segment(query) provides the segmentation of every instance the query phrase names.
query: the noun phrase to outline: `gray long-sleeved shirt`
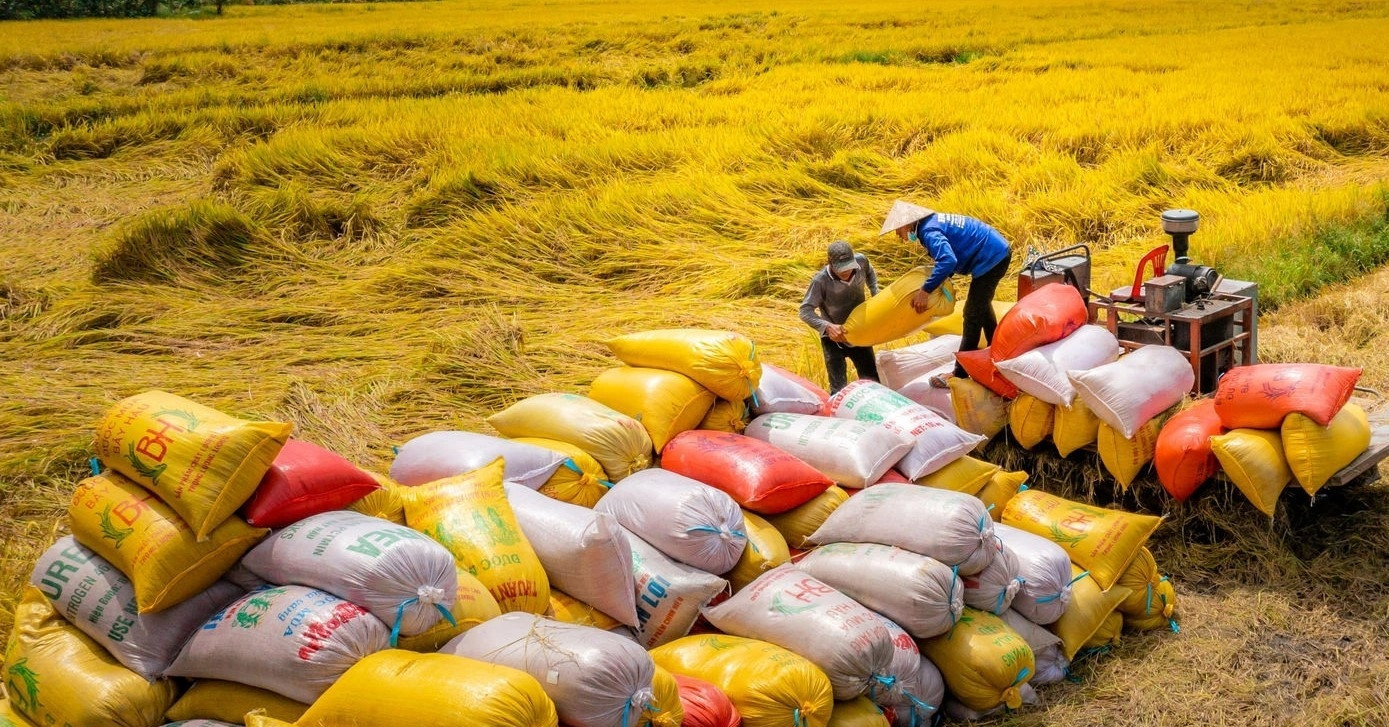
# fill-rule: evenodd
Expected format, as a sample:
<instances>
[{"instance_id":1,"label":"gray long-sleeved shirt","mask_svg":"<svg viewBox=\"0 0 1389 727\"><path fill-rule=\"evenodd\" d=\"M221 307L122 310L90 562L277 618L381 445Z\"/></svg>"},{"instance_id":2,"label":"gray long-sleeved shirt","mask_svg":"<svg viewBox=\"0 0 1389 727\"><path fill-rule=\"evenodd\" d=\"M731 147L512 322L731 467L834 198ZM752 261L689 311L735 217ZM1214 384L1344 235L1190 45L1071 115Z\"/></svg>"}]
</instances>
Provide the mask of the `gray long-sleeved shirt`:
<instances>
[{"instance_id":1,"label":"gray long-sleeved shirt","mask_svg":"<svg viewBox=\"0 0 1389 727\"><path fill-rule=\"evenodd\" d=\"M854 308L865 300L865 287L875 296L878 292L878 281L872 266L863 254L855 254L859 267L847 282L837 279L827 265L819 270L813 278L799 309L799 316L804 322L823 336L827 325L843 323Z\"/></svg>"}]
</instances>

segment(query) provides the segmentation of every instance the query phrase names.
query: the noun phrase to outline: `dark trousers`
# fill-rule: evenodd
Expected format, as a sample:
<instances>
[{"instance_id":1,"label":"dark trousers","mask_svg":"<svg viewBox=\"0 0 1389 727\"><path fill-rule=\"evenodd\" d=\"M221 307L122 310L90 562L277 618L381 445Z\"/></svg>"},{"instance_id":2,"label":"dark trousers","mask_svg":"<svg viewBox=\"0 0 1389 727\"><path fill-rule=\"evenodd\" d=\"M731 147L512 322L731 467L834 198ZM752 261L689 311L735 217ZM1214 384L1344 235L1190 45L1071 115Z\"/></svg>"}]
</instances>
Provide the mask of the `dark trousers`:
<instances>
[{"instance_id":1,"label":"dark trousers","mask_svg":"<svg viewBox=\"0 0 1389 727\"><path fill-rule=\"evenodd\" d=\"M962 326L962 340L959 351L964 352L977 350L981 331L991 346L997 325L997 319L993 310L992 303L998 286L1007 271L1012 256L1010 248L1008 256L995 266L984 273L972 277L964 306ZM954 373L956 377L967 378L967 373L957 361Z\"/></svg>"},{"instance_id":2,"label":"dark trousers","mask_svg":"<svg viewBox=\"0 0 1389 727\"><path fill-rule=\"evenodd\" d=\"M861 347L838 343L826 337L821 337L821 341L831 394L836 393L847 385L847 373L846 358L852 361L859 378L878 379L874 351L872 347Z\"/></svg>"}]
</instances>

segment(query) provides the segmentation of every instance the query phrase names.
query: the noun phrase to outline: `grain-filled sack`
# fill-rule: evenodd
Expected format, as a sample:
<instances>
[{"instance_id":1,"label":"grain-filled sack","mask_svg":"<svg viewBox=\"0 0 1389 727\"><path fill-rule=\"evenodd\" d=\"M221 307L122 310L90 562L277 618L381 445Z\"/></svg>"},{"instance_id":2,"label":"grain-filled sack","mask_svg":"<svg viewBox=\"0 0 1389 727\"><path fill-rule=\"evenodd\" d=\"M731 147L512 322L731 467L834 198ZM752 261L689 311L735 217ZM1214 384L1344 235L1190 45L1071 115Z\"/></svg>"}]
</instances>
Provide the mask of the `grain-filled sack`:
<instances>
[{"instance_id":1,"label":"grain-filled sack","mask_svg":"<svg viewBox=\"0 0 1389 727\"><path fill-rule=\"evenodd\" d=\"M1160 574L1156 561L1148 549L1143 548L1116 584L1131 589L1130 596L1115 609L1124 615L1125 625L1136 630L1150 630L1167 627L1177 630L1175 619L1176 593L1170 579Z\"/></svg>"},{"instance_id":2,"label":"grain-filled sack","mask_svg":"<svg viewBox=\"0 0 1389 727\"><path fill-rule=\"evenodd\" d=\"M988 512L995 523L1001 522L1003 512L1008 502L1019 492L1024 490L1029 477L1025 471L1004 471L1000 469L993 474L987 484L977 492L976 496L984 503Z\"/></svg>"},{"instance_id":3,"label":"grain-filled sack","mask_svg":"<svg viewBox=\"0 0 1389 727\"><path fill-rule=\"evenodd\" d=\"M115 566L133 582L140 613L158 612L182 602L212 585L269 531L250 527L237 517L229 518L199 542L190 526L155 496L117 473L109 472L85 479L76 486L68 511L70 527L76 540Z\"/></svg>"},{"instance_id":4,"label":"grain-filled sack","mask_svg":"<svg viewBox=\"0 0 1389 727\"><path fill-rule=\"evenodd\" d=\"M1233 368L1221 377L1214 398L1217 413L1226 428L1278 429L1287 415L1296 412L1303 413L1319 425L1327 426L1349 399L1361 374L1362 369L1305 363L1258 364Z\"/></svg>"},{"instance_id":5,"label":"grain-filled sack","mask_svg":"<svg viewBox=\"0 0 1389 727\"><path fill-rule=\"evenodd\" d=\"M1140 426L1132 437L1126 438L1108 424L1102 422L1097 433L1097 448L1102 464L1126 492L1134 480L1154 458L1158 439L1166 419L1166 415L1159 415Z\"/></svg>"},{"instance_id":6,"label":"grain-filled sack","mask_svg":"<svg viewBox=\"0 0 1389 727\"><path fill-rule=\"evenodd\" d=\"M955 623L963 609L963 585L953 569L934 559L895 547L872 543L837 542L825 545L811 551L795 565L801 570L897 623L915 637L926 638L947 632Z\"/></svg>"},{"instance_id":7,"label":"grain-filled sack","mask_svg":"<svg viewBox=\"0 0 1389 727\"><path fill-rule=\"evenodd\" d=\"M1049 627L1062 639L1063 653L1067 660L1074 661L1077 655L1104 625L1110 614L1132 594L1130 588L1115 584L1107 590L1101 590L1101 586L1093 577L1093 573L1085 577L1081 577L1085 572L1077 565L1073 565L1072 598L1063 616Z\"/></svg>"},{"instance_id":8,"label":"grain-filled sack","mask_svg":"<svg viewBox=\"0 0 1389 727\"><path fill-rule=\"evenodd\" d=\"M680 686L673 673L655 665L652 689L655 696L653 709L655 713L647 723L652 727L681 727L684 723L684 714L683 703L680 696Z\"/></svg>"},{"instance_id":9,"label":"grain-filled sack","mask_svg":"<svg viewBox=\"0 0 1389 727\"><path fill-rule=\"evenodd\" d=\"M1109 588L1123 572L1161 522L1162 518L1097 507L1065 499L1032 488L1014 496L1003 513L1003 523L1049 539L1063 547L1072 561L1082 566L1102 588Z\"/></svg>"},{"instance_id":10,"label":"grain-filled sack","mask_svg":"<svg viewBox=\"0 0 1389 727\"><path fill-rule=\"evenodd\" d=\"M617 484L594 508L596 512L609 514L625 528L674 559L710 573L724 573L731 569L741 556L747 541L741 509L732 497L720 490L674 472L662 469L650 469L636 474Z\"/></svg>"},{"instance_id":11,"label":"grain-filled sack","mask_svg":"<svg viewBox=\"0 0 1389 727\"><path fill-rule=\"evenodd\" d=\"M951 377L947 382L951 397L955 422L962 430L990 438L1000 433L1009 422L1008 400L991 391L980 383L967 378Z\"/></svg>"},{"instance_id":12,"label":"grain-filled sack","mask_svg":"<svg viewBox=\"0 0 1389 727\"><path fill-rule=\"evenodd\" d=\"M1015 554L999 539L995 536L993 546L996 551L988 566L979 573L962 578L965 605L997 615L1000 615L1010 607L1025 581L1020 575L1019 562Z\"/></svg>"},{"instance_id":13,"label":"grain-filled sack","mask_svg":"<svg viewBox=\"0 0 1389 727\"><path fill-rule=\"evenodd\" d=\"M1018 574L1023 581L1012 603L1010 608L1036 624L1047 625L1060 618L1069 602L1071 594L1071 564L1067 552L1053 541L1001 522L995 528L995 533L1018 561Z\"/></svg>"},{"instance_id":14,"label":"grain-filled sack","mask_svg":"<svg viewBox=\"0 0 1389 727\"><path fill-rule=\"evenodd\" d=\"M831 486L819 495L797 507L779 514L766 516L766 520L779 531L790 548L804 549L809 547L808 539L821 526L831 513L849 499L848 492L837 486Z\"/></svg>"},{"instance_id":15,"label":"grain-filled sack","mask_svg":"<svg viewBox=\"0 0 1389 727\"><path fill-rule=\"evenodd\" d=\"M842 324L846 340L852 346L875 346L905 337L921 330L933 321L951 313L955 306L955 290L953 284L946 282L930 295L926 310L918 312L912 307L911 300L915 293L921 289L930 273L930 267L916 267L854 308Z\"/></svg>"},{"instance_id":16,"label":"grain-filled sack","mask_svg":"<svg viewBox=\"0 0 1389 727\"><path fill-rule=\"evenodd\" d=\"M1116 361L1123 351L1115 336L1102 326L1084 325L1065 338L1036 348L1014 358L999 360L996 365L1002 375L1024 392L1048 404L1070 406L1076 395L1076 390L1067 377L1068 371L1085 371Z\"/></svg>"},{"instance_id":17,"label":"grain-filled sack","mask_svg":"<svg viewBox=\"0 0 1389 727\"><path fill-rule=\"evenodd\" d=\"M324 591L296 585L263 589L247 594L214 615L193 634L166 673L171 676L232 681L269 690L300 702L311 703L352 665L368 655L389 647L390 628L363 608Z\"/></svg>"},{"instance_id":18,"label":"grain-filled sack","mask_svg":"<svg viewBox=\"0 0 1389 727\"><path fill-rule=\"evenodd\" d=\"M1123 614L1116 610L1108 615L1102 623L1100 627L1083 646L1083 650L1101 649L1119 644L1125 620Z\"/></svg>"},{"instance_id":19,"label":"grain-filled sack","mask_svg":"<svg viewBox=\"0 0 1389 727\"><path fill-rule=\"evenodd\" d=\"M366 657L352 667L294 724L298 727L451 727L459 724L492 727L558 727L555 706L535 678L520 670L448 654L420 654L399 650L387 650Z\"/></svg>"},{"instance_id":20,"label":"grain-filled sack","mask_svg":"<svg viewBox=\"0 0 1389 727\"><path fill-rule=\"evenodd\" d=\"M882 707L891 722L899 727L918 727L929 724L945 698L945 684L939 669L928 659L922 656L915 640L892 620L880 616L889 633L894 649L892 675L900 684L900 689L885 691L870 689L870 697Z\"/></svg>"},{"instance_id":21,"label":"grain-filled sack","mask_svg":"<svg viewBox=\"0 0 1389 727\"><path fill-rule=\"evenodd\" d=\"M1179 502L1183 502L1219 470L1219 464L1210 447L1210 437L1222 434L1225 430L1216 412L1213 399L1204 399L1181 411L1164 423L1156 441L1153 459L1158 478L1166 491Z\"/></svg>"},{"instance_id":22,"label":"grain-filled sack","mask_svg":"<svg viewBox=\"0 0 1389 727\"><path fill-rule=\"evenodd\" d=\"M1021 687L1035 672L1034 656L1026 641L997 616L983 611L966 608L957 625L947 634L922 641L919 645L923 654L939 667L951 695L973 710L986 711L1002 704L1016 710L1022 703Z\"/></svg>"},{"instance_id":23,"label":"grain-filled sack","mask_svg":"<svg viewBox=\"0 0 1389 727\"><path fill-rule=\"evenodd\" d=\"M839 701L835 703L828 727L890 727L891 723L882 708L866 697L859 697L846 701Z\"/></svg>"},{"instance_id":24,"label":"grain-filled sack","mask_svg":"<svg viewBox=\"0 0 1389 727\"><path fill-rule=\"evenodd\" d=\"M958 304L952 313L934 321L921 330L935 339L947 335L963 336L963 309L968 297L962 297L957 300ZM999 301L995 300L990 303L996 320L1001 318L1016 304L1011 301ZM987 345L986 335L981 331L977 346L983 346Z\"/></svg>"},{"instance_id":25,"label":"grain-filled sack","mask_svg":"<svg viewBox=\"0 0 1389 727\"><path fill-rule=\"evenodd\" d=\"M683 374L660 369L624 366L607 370L595 379L588 392L589 398L635 419L644 426L657 452L662 450L670 438L682 432L696 428L714 404L717 397L710 391Z\"/></svg>"},{"instance_id":26,"label":"grain-filled sack","mask_svg":"<svg viewBox=\"0 0 1389 727\"><path fill-rule=\"evenodd\" d=\"M1305 414L1295 412L1286 416L1280 429L1284 453L1295 478L1309 495L1315 495L1335 473L1352 462L1369 447L1371 436L1371 429L1366 413L1357 404L1346 404L1332 419L1328 426L1321 426Z\"/></svg>"},{"instance_id":27,"label":"grain-filled sack","mask_svg":"<svg viewBox=\"0 0 1389 727\"><path fill-rule=\"evenodd\" d=\"M1027 683L1037 686L1060 682L1068 676L1070 661L1063 653L1061 638L1045 628L1028 619L1015 610L1011 609L1001 616L1005 622L1028 643L1034 654L1035 672Z\"/></svg>"},{"instance_id":28,"label":"grain-filled sack","mask_svg":"<svg viewBox=\"0 0 1389 727\"><path fill-rule=\"evenodd\" d=\"M972 709L953 697L948 697L941 712L946 719L961 722L972 722L984 720L1000 714L1005 714L1017 711L1002 704L991 709L982 711ZM1028 682L1020 685L1018 689L1020 696L1020 709L1037 705L1041 702L1032 684Z\"/></svg>"},{"instance_id":29,"label":"grain-filled sack","mask_svg":"<svg viewBox=\"0 0 1389 727\"><path fill-rule=\"evenodd\" d=\"M433 652L458 635L501 614L501 610L493 596L479 580L461 567L455 567L458 587L453 604L449 610L451 618L442 618L432 627L418 634L399 637L396 648L420 652Z\"/></svg>"},{"instance_id":30,"label":"grain-filled sack","mask_svg":"<svg viewBox=\"0 0 1389 727\"><path fill-rule=\"evenodd\" d=\"M750 419L750 412L748 402L744 400L735 401L720 399L713 406L696 429L704 430L740 434L744 431Z\"/></svg>"},{"instance_id":31,"label":"grain-filled sack","mask_svg":"<svg viewBox=\"0 0 1389 727\"><path fill-rule=\"evenodd\" d=\"M1195 383L1195 375L1186 356L1170 346L1146 345L1112 362L1086 371L1070 371L1068 376L1079 397L1098 418L1120 432L1124 438L1132 438L1140 427L1164 411L1179 403Z\"/></svg>"},{"instance_id":32,"label":"grain-filled sack","mask_svg":"<svg viewBox=\"0 0 1389 727\"><path fill-rule=\"evenodd\" d=\"M341 456L306 441L291 439L281 449L253 495L241 510L248 523L256 527L283 527L316 514L341 509L381 488L374 478Z\"/></svg>"},{"instance_id":33,"label":"grain-filled sack","mask_svg":"<svg viewBox=\"0 0 1389 727\"><path fill-rule=\"evenodd\" d=\"M607 341L607 345L615 356L629 366L655 368L684 374L723 399L737 401L751 397L760 382L761 368L753 342L743 335L731 332L694 329L666 329L648 331L621 336Z\"/></svg>"},{"instance_id":34,"label":"grain-filled sack","mask_svg":"<svg viewBox=\"0 0 1389 727\"><path fill-rule=\"evenodd\" d=\"M1028 394L1022 394L1009 405L1009 427L1016 442L1025 449L1031 449L1050 436L1054 427L1055 411L1056 407Z\"/></svg>"},{"instance_id":35,"label":"grain-filled sack","mask_svg":"<svg viewBox=\"0 0 1389 727\"><path fill-rule=\"evenodd\" d=\"M776 366L764 363L762 378L753 401L753 413L757 415L777 412L803 414L821 414L829 400L829 395L816 384L796 374Z\"/></svg>"},{"instance_id":36,"label":"grain-filled sack","mask_svg":"<svg viewBox=\"0 0 1389 727\"><path fill-rule=\"evenodd\" d=\"M577 446L595 458L614 482L649 466L651 459L652 443L643 425L634 419L586 397L569 394L551 393L529 397L488 418L488 423L504 436L511 438L534 437L558 440Z\"/></svg>"},{"instance_id":37,"label":"grain-filled sack","mask_svg":"<svg viewBox=\"0 0 1389 727\"><path fill-rule=\"evenodd\" d=\"M637 634L638 642L649 649L687 635L700 613L700 609L716 596L728 588L728 582L722 578L680 563L668 557L636 535L629 533L628 539L632 549L632 566L635 585L635 597L638 622Z\"/></svg>"},{"instance_id":38,"label":"grain-filled sack","mask_svg":"<svg viewBox=\"0 0 1389 727\"><path fill-rule=\"evenodd\" d=\"M159 613L139 615L134 587L128 578L99 555L68 536L60 539L38 558L28 582L40 590L64 618L101 646L123 665L149 681L157 680L177 655L187 637L215 612L242 595L243 591L231 583L219 581L200 593Z\"/></svg>"},{"instance_id":39,"label":"grain-filled sack","mask_svg":"<svg viewBox=\"0 0 1389 727\"><path fill-rule=\"evenodd\" d=\"M824 672L807 659L782 647L760 640L723 635L687 636L650 652L656 664L678 675L691 676L713 684L726 694L741 715L743 727L826 727L833 707L832 687Z\"/></svg>"},{"instance_id":40,"label":"grain-filled sack","mask_svg":"<svg viewBox=\"0 0 1389 727\"><path fill-rule=\"evenodd\" d=\"M270 691L233 682L217 680L199 680L192 685L165 714L165 718L173 721L199 719L220 720L239 724L250 711L262 711L267 717L291 722L300 718L309 706Z\"/></svg>"},{"instance_id":41,"label":"grain-filled sack","mask_svg":"<svg viewBox=\"0 0 1389 727\"><path fill-rule=\"evenodd\" d=\"M1282 439L1278 431L1272 431L1238 428L1210 438L1211 447L1223 470L1255 507L1268 516L1273 517L1279 497L1294 477L1283 451Z\"/></svg>"},{"instance_id":42,"label":"grain-filled sack","mask_svg":"<svg viewBox=\"0 0 1389 727\"><path fill-rule=\"evenodd\" d=\"M0 697L0 727L30 727L31 723L12 709L9 698Z\"/></svg>"},{"instance_id":43,"label":"grain-filled sack","mask_svg":"<svg viewBox=\"0 0 1389 727\"><path fill-rule=\"evenodd\" d=\"M617 620L602 612L593 606L552 588L551 593L551 604L545 615L558 621L597 628L605 631L630 632L630 629Z\"/></svg>"},{"instance_id":44,"label":"grain-filled sack","mask_svg":"<svg viewBox=\"0 0 1389 727\"><path fill-rule=\"evenodd\" d=\"M989 391L1010 400L1017 397L1020 391L1013 383L1003 376L992 358L989 347L970 351L964 351L956 353L956 361L970 379L985 386Z\"/></svg>"},{"instance_id":45,"label":"grain-filled sack","mask_svg":"<svg viewBox=\"0 0 1389 727\"><path fill-rule=\"evenodd\" d=\"M1056 406L1052 437L1052 441L1061 456L1066 457L1076 451L1096 442L1100 421L1081 398L1076 397L1070 407Z\"/></svg>"},{"instance_id":46,"label":"grain-filled sack","mask_svg":"<svg viewBox=\"0 0 1389 727\"><path fill-rule=\"evenodd\" d=\"M1001 468L997 465L968 456L961 456L941 469L917 480L916 483L924 486L976 495L988 484Z\"/></svg>"},{"instance_id":47,"label":"grain-filled sack","mask_svg":"<svg viewBox=\"0 0 1389 727\"><path fill-rule=\"evenodd\" d=\"M953 373L954 363L948 363L942 366L927 372L898 388L898 393L938 414L952 423L956 423L954 407L949 387L939 388L930 383L935 376L947 376Z\"/></svg>"},{"instance_id":48,"label":"grain-filled sack","mask_svg":"<svg viewBox=\"0 0 1389 727\"><path fill-rule=\"evenodd\" d=\"M896 463L895 468L911 479L917 479L936 471L975 448L986 439L963 430L926 408L874 381L860 380L850 384L831 399L829 406L831 415L838 418L875 423L913 439L913 447Z\"/></svg>"},{"instance_id":49,"label":"grain-filled sack","mask_svg":"<svg viewBox=\"0 0 1389 727\"><path fill-rule=\"evenodd\" d=\"M256 422L239 419L164 391L149 391L117 402L98 422L93 445L96 455L110 468L153 492L188 524L199 541L206 540L217 526L233 515L254 492L292 431L292 425L284 422Z\"/></svg>"},{"instance_id":50,"label":"grain-filled sack","mask_svg":"<svg viewBox=\"0 0 1389 727\"><path fill-rule=\"evenodd\" d=\"M345 509L386 520L401 525L405 525L404 504L400 492L401 486L386 476L367 471L377 483L379 488L345 507Z\"/></svg>"},{"instance_id":51,"label":"grain-filled sack","mask_svg":"<svg viewBox=\"0 0 1389 727\"><path fill-rule=\"evenodd\" d=\"M637 626L637 619L632 595L634 588L630 539L618 520L611 514L557 501L518 485L507 485L506 490L520 528L529 541L546 573L549 583L583 602L590 603L627 626Z\"/></svg>"},{"instance_id":52,"label":"grain-filled sack","mask_svg":"<svg viewBox=\"0 0 1389 727\"><path fill-rule=\"evenodd\" d=\"M591 508L613 485L600 463L585 451L569 443L543 438L522 437L513 441L539 446L557 452L567 457L561 465L539 489L540 493L557 500L579 506Z\"/></svg>"},{"instance_id":53,"label":"grain-filled sack","mask_svg":"<svg viewBox=\"0 0 1389 727\"><path fill-rule=\"evenodd\" d=\"M990 347L994 361L1003 361L1013 359L1041 346L1064 339L1088 323L1088 307L1076 287L1060 284L1051 284L1037 289L1019 300L998 322Z\"/></svg>"},{"instance_id":54,"label":"grain-filled sack","mask_svg":"<svg viewBox=\"0 0 1389 727\"><path fill-rule=\"evenodd\" d=\"M409 527L422 531L443 545L457 561L488 588L504 612L517 611L543 613L549 602L549 583L545 572L532 546L519 526L503 485L504 462L498 460L476 471L403 490Z\"/></svg>"},{"instance_id":55,"label":"grain-filled sack","mask_svg":"<svg viewBox=\"0 0 1389 727\"><path fill-rule=\"evenodd\" d=\"M842 486L862 488L874 483L889 469L913 449L915 443L911 436L903 432L865 422L810 415L771 414L758 417L749 424L746 435L768 443L792 455L822 472Z\"/></svg>"},{"instance_id":56,"label":"grain-filled sack","mask_svg":"<svg viewBox=\"0 0 1389 727\"><path fill-rule=\"evenodd\" d=\"M955 354L960 349L961 337L957 334L946 334L923 342L896 349L879 350L876 354L876 364L881 382L886 386L894 390L899 390L911 382L939 369L945 364L953 367Z\"/></svg>"},{"instance_id":57,"label":"grain-filled sack","mask_svg":"<svg viewBox=\"0 0 1389 727\"><path fill-rule=\"evenodd\" d=\"M788 545L780 532L764 519L748 511L742 511L744 521L743 530L747 536L747 544L735 566L723 575L729 580L732 590L736 592L754 581L764 573L790 560L791 556Z\"/></svg>"},{"instance_id":58,"label":"grain-filled sack","mask_svg":"<svg viewBox=\"0 0 1389 727\"><path fill-rule=\"evenodd\" d=\"M458 589L454 560L448 550L420 531L350 511L336 511L313 516L280 530L246 554L241 563L253 573L270 583L299 585L318 588L364 608L392 628L392 644L399 635L415 635L430 629L449 613Z\"/></svg>"},{"instance_id":59,"label":"grain-filled sack","mask_svg":"<svg viewBox=\"0 0 1389 727\"><path fill-rule=\"evenodd\" d=\"M962 575L974 575L987 567L994 554L993 523L980 500L967 494L908 484L882 484L862 492L834 511L819 530L810 539L812 543L821 545L837 542L871 542L894 546L935 559L948 566L957 567Z\"/></svg>"},{"instance_id":60,"label":"grain-filled sack","mask_svg":"<svg viewBox=\"0 0 1389 727\"><path fill-rule=\"evenodd\" d=\"M702 679L681 674L675 674L674 678L678 686L680 699L683 710L683 727L738 727L742 722L742 718L730 698L715 685Z\"/></svg>"},{"instance_id":61,"label":"grain-filled sack","mask_svg":"<svg viewBox=\"0 0 1389 727\"><path fill-rule=\"evenodd\" d=\"M661 461L661 468L706 484L730 495L738 505L761 514L777 514L801 505L823 492L834 484L827 476L810 465L766 442L747 436L723 432L695 431L679 435L668 444Z\"/></svg>"},{"instance_id":62,"label":"grain-filled sack","mask_svg":"<svg viewBox=\"0 0 1389 727\"><path fill-rule=\"evenodd\" d=\"M65 620L38 589L26 587L14 613L14 623L5 655L4 684L13 711L38 725L72 725L80 727L152 727L163 724L163 716L177 694L177 687L167 679L151 683L120 664L98 644Z\"/></svg>"},{"instance_id":63,"label":"grain-filled sack","mask_svg":"<svg viewBox=\"0 0 1389 727\"><path fill-rule=\"evenodd\" d=\"M535 489L541 487L563 464L565 457L551 449L489 435L462 431L435 431L413 438L400 447L391 466L390 475L396 482L406 486L416 486L477 470L500 458L505 461L505 480Z\"/></svg>"}]
</instances>

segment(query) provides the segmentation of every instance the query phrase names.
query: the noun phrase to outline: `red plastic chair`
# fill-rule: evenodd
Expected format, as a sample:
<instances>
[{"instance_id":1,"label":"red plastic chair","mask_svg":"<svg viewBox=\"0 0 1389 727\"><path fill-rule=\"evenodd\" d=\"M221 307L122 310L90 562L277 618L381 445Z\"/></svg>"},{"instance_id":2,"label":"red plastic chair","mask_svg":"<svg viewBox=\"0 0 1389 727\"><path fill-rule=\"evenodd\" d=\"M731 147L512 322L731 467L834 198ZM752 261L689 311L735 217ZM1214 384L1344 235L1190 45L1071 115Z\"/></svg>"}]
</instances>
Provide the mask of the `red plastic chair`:
<instances>
[{"instance_id":1,"label":"red plastic chair","mask_svg":"<svg viewBox=\"0 0 1389 727\"><path fill-rule=\"evenodd\" d=\"M1169 250L1169 245L1162 245L1146 253L1139 261L1131 289L1120 288L1112 292L1110 296L1111 300L1122 302L1141 300L1143 283L1148 279L1164 274L1166 254ZM1150 266L1152 271L1151 275L1145 276L1145 270Z\"/></svg>"}]
</instances>

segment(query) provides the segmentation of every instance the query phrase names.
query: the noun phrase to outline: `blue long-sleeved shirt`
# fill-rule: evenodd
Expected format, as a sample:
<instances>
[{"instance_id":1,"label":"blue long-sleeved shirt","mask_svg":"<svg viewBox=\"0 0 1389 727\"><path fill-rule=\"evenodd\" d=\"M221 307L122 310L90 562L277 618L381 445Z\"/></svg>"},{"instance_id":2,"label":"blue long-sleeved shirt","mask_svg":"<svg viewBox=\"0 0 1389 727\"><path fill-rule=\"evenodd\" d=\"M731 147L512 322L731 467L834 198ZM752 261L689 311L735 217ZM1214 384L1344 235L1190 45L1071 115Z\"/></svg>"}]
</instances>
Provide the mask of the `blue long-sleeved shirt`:
<instances>
[{"instance_id":1,"label":"blue long-sleeved shirt","mask_svg":"<svg viewBox=\"0 0 1389 727\"><path fill-rule=\"evenodd\" d=\"M934 261L934 269L922 288L932 293L952 275L958 273L977 275L988 271L1005 259L1009 253L1009 242L993 228L977 219L959 214L935 213L920 221L916 228L919 241Z\"/></svg>"}]
</instances>

